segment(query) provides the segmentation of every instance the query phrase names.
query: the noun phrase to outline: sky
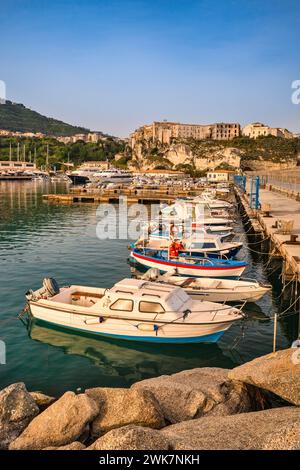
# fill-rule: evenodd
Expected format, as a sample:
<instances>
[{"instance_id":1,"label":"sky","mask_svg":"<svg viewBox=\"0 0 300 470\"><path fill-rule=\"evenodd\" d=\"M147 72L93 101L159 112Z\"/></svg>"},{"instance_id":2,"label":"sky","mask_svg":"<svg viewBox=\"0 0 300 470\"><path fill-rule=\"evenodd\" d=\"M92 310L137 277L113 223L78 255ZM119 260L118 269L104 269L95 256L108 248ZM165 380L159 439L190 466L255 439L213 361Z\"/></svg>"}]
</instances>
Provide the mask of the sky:
<instances>
[{"instance_id":1,"label":"sky","mask_svg":"<svg viewBox=\"0 0 300 470\"><path fill-rule=\"evenodd\" d=\"M277 127L285 127L300 133L300 106L292 103L292 82L300 79L300 0L50 0L0 0L0 79L6 83L7 99L21 103L43 114L74 124L124 137L141 125L162 119L190 123L237 122L243 124L258 121Z\"/></svg>"}]
</instances>

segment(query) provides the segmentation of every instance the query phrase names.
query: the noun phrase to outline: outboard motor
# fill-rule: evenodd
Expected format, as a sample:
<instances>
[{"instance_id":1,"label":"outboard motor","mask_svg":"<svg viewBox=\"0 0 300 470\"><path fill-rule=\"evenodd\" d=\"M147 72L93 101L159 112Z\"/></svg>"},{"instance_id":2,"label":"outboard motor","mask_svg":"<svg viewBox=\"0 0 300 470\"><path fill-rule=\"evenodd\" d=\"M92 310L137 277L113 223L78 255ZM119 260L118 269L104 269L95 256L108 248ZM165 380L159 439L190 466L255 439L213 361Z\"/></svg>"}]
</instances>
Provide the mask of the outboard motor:
<instances>
[{"instance_id":1,"label":"outboard motor","mask_svg":"<svg viewBox=\"0 0 300 470\"><path fill-rule=\"evenodd\" d=\"M44 278L43 282L43 286L45 290L45 293L50 297L51 297L58 294L60 290L59 286L57 282L54 278Z\"/></svg>"}]
</instances>

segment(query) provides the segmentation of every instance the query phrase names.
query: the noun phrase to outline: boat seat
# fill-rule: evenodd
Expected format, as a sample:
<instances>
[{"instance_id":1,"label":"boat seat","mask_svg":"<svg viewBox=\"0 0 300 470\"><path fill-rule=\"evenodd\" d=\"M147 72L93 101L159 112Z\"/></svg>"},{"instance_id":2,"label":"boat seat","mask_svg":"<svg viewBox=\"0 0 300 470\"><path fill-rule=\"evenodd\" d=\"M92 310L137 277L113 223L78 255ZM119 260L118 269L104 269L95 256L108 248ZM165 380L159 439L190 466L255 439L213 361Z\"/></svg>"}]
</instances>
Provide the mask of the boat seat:
<instances>
[{"instance_id":1,"label":"boat seat","mask_svg":"<svg viewBox=\"0 0 300 470\"><path fill-rule=\"evenodd\" d=\"M222 281L220 280L214 280L210 282L207 286L207 288L212 289L216 289L221 285Z\"/></svg>"},{"instance_id":2,"label":"boat seat","mask_svg":"<svg viewBox=\"0 0 300 470\"><path fill-rule=\"evenodd\" d=\"M182 287L183 289L183 287L187 287L188 286L196 280L193 278L187 278L187 279L183 281L183 282L179 284L181 288Z\"/></svg>"},{"instance_id":3,"label":"boat seat","mask_svg":"<svg viewBox=\"0 0 300 470\"><path fill-rule=\"evenodd\" d=\"M81 298L82 297L86 297L97 298L101 299L103 296L103 294L94 293L88 292L74 292L72 295L72 300L77 300Z\"/></svg>"}]
</instances>

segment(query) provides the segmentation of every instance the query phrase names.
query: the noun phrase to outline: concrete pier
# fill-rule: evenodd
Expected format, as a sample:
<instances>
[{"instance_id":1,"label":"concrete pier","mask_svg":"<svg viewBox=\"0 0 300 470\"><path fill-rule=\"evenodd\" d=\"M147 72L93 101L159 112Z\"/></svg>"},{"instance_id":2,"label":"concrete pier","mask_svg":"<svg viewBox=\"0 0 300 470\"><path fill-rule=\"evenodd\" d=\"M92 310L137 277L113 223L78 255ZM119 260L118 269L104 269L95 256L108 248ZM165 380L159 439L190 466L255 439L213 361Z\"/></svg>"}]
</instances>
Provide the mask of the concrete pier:
<instances>
[{"instance_id":1,"label":"concrete pier","mask_svg":"<svg viewBox=\"0 0 300 470\"><path fill-rule=\"evenodd\" d=\"M284 274L289 277L295 277L295 280L300 281L300 201L292 199L284 192L280 193L271 187L264 189L260 189L260 198L261 210L252 210L249 205L249 196L242 193L240 189L235 189L237 197L244 209L249 221L255 233L262 233L265 237L270 239L277 255L280 255L284 261Z\"/></svg>"}]
</instances>

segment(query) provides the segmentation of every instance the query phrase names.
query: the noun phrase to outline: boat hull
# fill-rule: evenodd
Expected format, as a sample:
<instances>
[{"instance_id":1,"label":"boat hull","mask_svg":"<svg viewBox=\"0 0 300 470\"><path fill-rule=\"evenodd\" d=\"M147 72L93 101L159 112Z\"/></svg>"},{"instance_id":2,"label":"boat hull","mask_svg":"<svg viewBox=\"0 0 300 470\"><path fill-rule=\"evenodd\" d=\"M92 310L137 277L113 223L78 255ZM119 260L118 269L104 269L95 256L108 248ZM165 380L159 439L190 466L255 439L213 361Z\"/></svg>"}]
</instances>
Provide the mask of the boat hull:
<instances>
[{"instance_id":1,"label":"boat hull","mask_svg":"<svg viewBox=\"0 0 300 470\"><path fill-rule=\"evenodd\" d=\"M240 292L242 291L232 292L228 291L226 292L222 292L217 290L213 291L203 290L203 292L188 288L184 288L185 292L190 295L192 299L197 300L203 300L213 302L221 302L219 303L228 302L255 302L259 300L267 293L269 289L259 288L255 291L251 292Z\"/></svg>"},{"instance_id":2,"label":"boat hull","mask_svg":"<svg viewBox=\"0 0 300 470\"><path fill-rule=\"evenodd\" d=\"M90 181L88 177L87 176L73 175L68 175L68 176L74 185L82 185L88 183Z\"/></svg>"},{"instance_id":3,"label":"boat hull","mask_svg":"<svg viewBox=\"0 0 300 470\"><path fill-rule=\"evenodd\" d=\"M178 275L190 276L195 277L207 277L220 278L218 277L235 278L240 277L246 268L246 264L241 266L233 267L225 267L203 266L189 265L182 263L177 263L170 261L154 259L146 256L131 252L132 258L139 263L149 268L156 268L160 270L160 272L172 272L175 268Z\"/></svg>"},{"instance_id":4,"label":"boat hull","mask_svg":"<svg viewBox=\"0 0 300 470\"><path fill-rule=\"evenodd\" d=\"M230 321L198 324L176 323L159 325L159 330L140 328L141 324L149 327L155 323L138 322L134 320L114 319L106 319L101 323L98 317L80 314L74 314L70 312L52 309L39 304L30 302L30 309L33 318L41 322L68 330L72 330L91 335L99 336L121 340L160 343L176 343L181 344L205 342L213 343L218 341L225 332L237 319ZM91 321L95 320L95 324L87 324L86 321Z\"/></svg>"}]
</instances>

